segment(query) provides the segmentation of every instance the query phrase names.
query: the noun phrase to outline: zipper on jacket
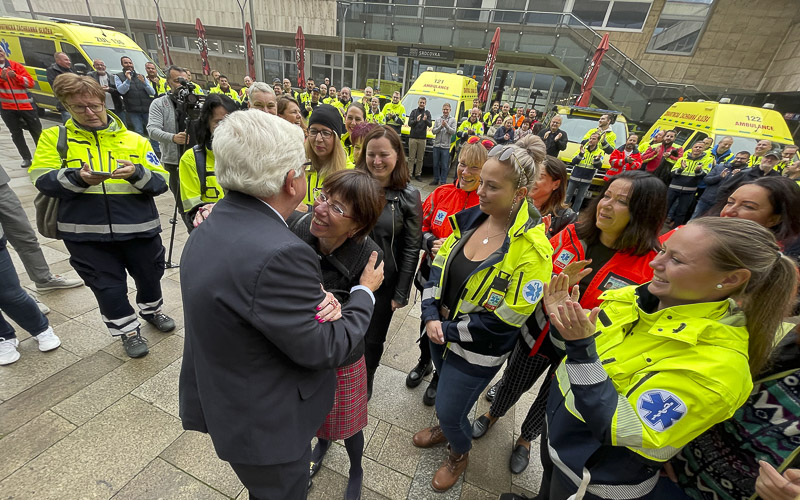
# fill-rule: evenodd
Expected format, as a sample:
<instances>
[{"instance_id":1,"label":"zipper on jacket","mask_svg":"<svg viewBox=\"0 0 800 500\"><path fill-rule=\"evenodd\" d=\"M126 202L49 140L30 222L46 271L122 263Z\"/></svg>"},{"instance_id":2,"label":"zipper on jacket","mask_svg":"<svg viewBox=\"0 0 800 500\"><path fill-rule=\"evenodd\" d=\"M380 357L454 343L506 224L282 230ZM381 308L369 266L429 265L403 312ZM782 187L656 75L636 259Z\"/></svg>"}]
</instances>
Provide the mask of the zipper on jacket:
<instances>
[{"instance_id":1,"label":"zipper on jacket","mask_svg":"<svg viewBox=\"0 0 800 500\"><path fill-rule=\"evenodd\" d=\"M111 240L112 239L113 241L114 237L110 208L108 200L108 196L105 185L105 182L101 182L104 197L103 198L107 216ZM97 149L98 155L98 159L100 162L101 171L102 169L102 153L99 142L99 138L97 132L93 130L92 134L93 133ZM91 160L91 151L89 156ZM109 164L109 170L111 167Z\"/></svg>"}]
</instances>

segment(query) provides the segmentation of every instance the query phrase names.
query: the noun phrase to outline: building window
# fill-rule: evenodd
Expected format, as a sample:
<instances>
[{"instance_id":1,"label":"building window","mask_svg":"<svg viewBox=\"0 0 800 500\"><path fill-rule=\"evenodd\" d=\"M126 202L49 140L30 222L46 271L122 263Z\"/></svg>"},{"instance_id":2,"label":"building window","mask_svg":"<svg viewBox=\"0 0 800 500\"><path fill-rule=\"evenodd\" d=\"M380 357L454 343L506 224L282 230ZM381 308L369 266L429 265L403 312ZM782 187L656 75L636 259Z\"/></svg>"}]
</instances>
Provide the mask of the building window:
<instances>
[{"instance_id":1,"label":"building window","mask_svg":"<svg viewBox=\"0 0 800 500\"><path fill-rule=\"evenodd\" d=\"M168 43L170 48L181 49L187 49L186 41L186 37L173 35L168 35Z\"/></svg>"},{"instance_id":2,"label":"building window","mask_svg":"<svg viewBox=\"0 0 800 500\"><path fill-rule=\"evenodd\" d=\"M223 55L235 57L239 57L245 54L245 46L241 43L232 42L228 41L223 41L222 43Z\"/></svg>"},{"instance_id":3,"label":"building window","mask_svg":"<svg viewBox=\"0 0 800 500\"><path fill-rule=\"evenodd\" d=\"M646 51L653 53L665 53L679 55L689 55L693 54L702 31L709 17L713 0L666 0L664 7L649 43Z\"/></svg>"},{"instance_id":4,"label":"building window","mask_svg":"<svg viewBox=\"0 0 800 500\"><path fill-rule=\"evenodd\" d=\"M155 34L151 33L144 33L145 44L147 51L158 51L158 44L157 39Z\"/></svg>"},{"instance_id":5,"label":"building window","mask_svg":"<svg viewBox=\"0 0 800 500\"><path fill-rule=\"evenodd\" d=\"M572 14L588 26L599 28L641 31L643 27L653 0L575 0L572 9Z\"/></svg>"}]
</instances>

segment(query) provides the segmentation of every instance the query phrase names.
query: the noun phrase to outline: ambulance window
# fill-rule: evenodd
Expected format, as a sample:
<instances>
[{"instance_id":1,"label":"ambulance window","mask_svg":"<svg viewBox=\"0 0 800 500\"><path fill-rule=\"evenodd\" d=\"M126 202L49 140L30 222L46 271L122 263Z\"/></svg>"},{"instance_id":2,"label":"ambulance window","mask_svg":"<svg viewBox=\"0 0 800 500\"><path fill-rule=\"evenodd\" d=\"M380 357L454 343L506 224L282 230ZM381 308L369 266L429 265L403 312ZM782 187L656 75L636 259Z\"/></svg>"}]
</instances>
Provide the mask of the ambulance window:
<instances>
[{"instance_id":1,"label":"ambulance window","mask_svg":"<svg viewBox=\"0 0 800 500\"><path fill-rule=\"evenodd\" d=\"M75 64L82 64L86 65L88 71L92 70L92 64L86 60L82 53L74 46L70 44L65 42L61 42L61 47L62 51L66 53L70 58L72 65L74 71L75 69Z\"/></svg>"},{"instance_id":2,"label":"ambulance window","mask_svg":"<svg viewBox=\"0 0 800 500\"><path fill-rule=\"evenodd\" d=\"M684 148L686 149L691 148L696 143L702 141L706 138L708 137L707 134L701 132L697 132L691 139L690 143Z\"/></svg>"},{"instance_id":3,"label":"ambulance window","mask_svg":"<svg viewBox=\"0 0 800 500\"><path fill-rule=\"evenodd\" d=\"M54 63L54 54L56 50L54 41L50 40L30 38L20 37L19 40L25 64L29 66L40 68L46 68Z\"/></svg>"},{"instance_id":4,"label":"ambulance window","mask_svg":"<svg viewBox=\"0 0 800 500\"><path fill-rule=\"evenodd\" d=\"M694 130L678 127L673 128L677 133L674 143L679 146L683 147L695 131Z\"/></svg>"}]
</instances>

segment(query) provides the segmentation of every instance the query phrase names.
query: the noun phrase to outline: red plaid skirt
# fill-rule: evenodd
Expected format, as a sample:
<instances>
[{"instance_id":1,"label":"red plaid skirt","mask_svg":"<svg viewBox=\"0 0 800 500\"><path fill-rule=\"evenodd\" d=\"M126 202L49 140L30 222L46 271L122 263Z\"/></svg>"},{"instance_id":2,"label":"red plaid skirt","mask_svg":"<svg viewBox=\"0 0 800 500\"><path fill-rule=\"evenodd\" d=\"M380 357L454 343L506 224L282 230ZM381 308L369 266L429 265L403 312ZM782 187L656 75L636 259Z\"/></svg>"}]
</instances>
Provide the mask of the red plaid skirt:
<instances>
[{"instance_id":1,"label":"red plaid skirt","mask_svg":"<svg viewBox=\"0 0 800 500\"><path fill-rule=\"evenodd\" d=\"M337 368L337 386L333 408L327 416L322 426L316 433L316 437L329 440L347 439L363 429L367 424L367 389L365 360L363 356L353 364Z\"/></svg>"}]
</instances>

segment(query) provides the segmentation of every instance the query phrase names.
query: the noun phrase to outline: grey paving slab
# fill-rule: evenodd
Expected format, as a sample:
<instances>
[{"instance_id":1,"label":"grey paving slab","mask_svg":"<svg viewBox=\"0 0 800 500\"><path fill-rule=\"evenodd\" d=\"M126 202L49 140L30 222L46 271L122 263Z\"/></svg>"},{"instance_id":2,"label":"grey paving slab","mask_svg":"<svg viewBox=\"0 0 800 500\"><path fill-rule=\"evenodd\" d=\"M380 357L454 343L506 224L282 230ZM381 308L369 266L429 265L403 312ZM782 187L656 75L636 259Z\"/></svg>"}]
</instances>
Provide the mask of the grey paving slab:
<instances>
[{"instance_id":1,"label":"grey paving slab","mask_svg":"<svg viewBox=\"0 0 800 500\"><path fill-rule=\"evenodd\" d=\"M388 433L391 427L391 425L384 421L376 419L372 419L377 421L377 425L368 442L365 440L366 444L364 454L368 457L377 460L380 453L384 445Z\"/></svg>"},{"instance_id":2,"label":"grey paving slab","mask_svg":"<svg viewBox=\"0 0 800 500\"><path fill-rule=\"evenodd\" d=\"M0 481L34 458L75 429L74 425L50 411L46 411L18 429L0 440Z\"/></svg>"},{"instance_id":3,"label":"grey paving slab","mask_svg":"<svg viewBox=\"0 0 800 500\"><path fill-rule=\"evenodd\" d=\"M178 391L178 381L181 363L182 358L179 358L168 366L142 384L131 393L135 395L178 418L179 418Z\"/></svg>"},{"instance_id":4,"label":"grey paving slab","mask_svg":"<svg viewBox=\"0 0 800 500\"><path fill-rule=\"evenodd\" d=\"M229 498L163 460L156 458L114 496L113 500L137 500L145 498L180 500L223 500Z\"/></svg>"},{"instance_id":5,"label":"grey paving slab","mask_svg":"<svg viewBox=\"0 0 800 500\"><path fill-rule=\"evenodd\" d=\"M391 426L387 435L380 453L375 459L379 462L408 476L413 477L416 471L417 464L422 454L422 450L414 446L412 442L413 433L410 432L397 426Z\"/></svg>"},{"instance_id":6,"label":"grey paving slab","mask_svg":"<svg viewBox=\"0 0 800 500\"><path fill-rule=\"evenodd\" d=\"M180 437L161 453L160 457L182 471L196 478L206 484L230 497L235 497L244 488L238 478L228 463L221 460L217 456L210 438L207 434L191 431L185 431Z\"/></svg>"},{"instance_id":7,"label":"grey paving slab","mask_svg":"<svg viewBox=\"0 0 800 500\"><path fill-rule=\"evenodd\" d=\"M487 435L478 440L473 440L473 447L470 453L470 463L465 473L465 481L478 485L485 490L498 494L508 491L511 484L511 475L508 465L508 459L511 447L513 432L513 422L511 418L498 420Z\"/></svg>"},{"instance_id":8,"label":"grey paving slab","mask_svg":"<svg viewBox=\"0 0 800 500\"><path fill-rule=\"evenodd\" d=\"M120 399L128 393L159 372L182 355L183 343L182 337L176 336L171 336L153 347L148 355L142 358L131 359L53 407L54 411L76 425L81 425Z\"/></svg>"},{"instance_id":9,"label":"grey paving slab","mask_svg":"<svg viewBox=\"0 0 800 500\"><path fill-rule=\"evenodd\" d=\"M78 356L64 349L57 349L44 353L38 351L38 344L32 337L20 342L18 349L21 356L18 361L10 365L0 366L0 398L9 399L44 380L81 359Z\"/></svg>"},{"instance_id":10,"label":"grey paving slab","mask_svg":"<svg viewBox=\"0 0 800 500\"><path fill-rule=\"evenodd\" d=\"M59 500L69 498L109 498L131 480L167 446L182 433L178 419L133 396L126 397L63 439L0 483L0 490L9 498L35 498L39 500Z\"/></svg>"},{"instance_id":11,"label":"grey paving slab","mask_svg":"<svg viewBox=\"0 0 800 500\"><path fill-rule=\"evenodd\" d=\"M416 341L419 337L420 325L418 318L406 317L398 329L396 334L388 344L381 360L382 364L396 369L407 374L417 363L420 355L419 347ZM424 391L424 387L420 390Z\"/></svg>"},{"instance_id":12,"label":"grey paving slab","mask_svg":"<svg viewBox=\"0 0 800 500\"><path fill-rule=\"evenodd\" d=\"M460 498L462 500L497 500L498 496L496 493L492 493L482 489L468 482L464 482L463 485Z\"/></svg>"},{"instance_id":13,"label":"grey paving slab","mask_svg":"<svg viewBox=\"0 0 800 500\"><path fill-rule=\"evenodd\" d=\"M102 349L116 340L112 337L104 326L100 329L95 328L73 319L54 327L54 332L61 338L63 348L81 357L85 357Z\"/></svg>"},{"instance_id":14,"label":"grey paving slab","mask_svg":"<svg viewBox=\"0 0 800 500\"><path fill-rule=\"evenodd\" d=\"M89 311L97 308L97 303L93 293L87 286L81 286L73 289L59 290L43 293L41 300L49 306L52 310L60 313L70 318L74 318ZM69 273L64 274L69 276Z\"/></svg>"},{"instance_id":15,"label":"grey paving slab","mask_svg":"<svg viewBox=\"0 0 800 500\"><path fill-rule=\"evenodd\" d=\"M415 432L429 425L434 411L432 407L427 407L422 404L421 398L416 392L410 391L405 387L405 373L381 364L377 371L374 384L376 389L369 405L369 413L374 416L391 424L396 425L411 432Z\"/></svg>"},{"instance_id":16,"label":"grey paving slab","mask_svg":"<svg viewBox=\"0 0 800 500\"><path fill-rule=\"evenodd\" d=\"M82 360L71 354L60 350L68 355L69 366L41 381L27 390L0 404L0 436L8 433L24 424L78 391L115 368L121 363L112 357L104 353L97 353ZM19 365L19 362L6 368ZM32 339L25 342L36 342Z\"/></svg>"},{"instance_id":17,"label":"grey paving slab","mask_svg":"<svg viewBox=\"0 0 800 500\"><path fill-rule=\"evenodd\" d=\"M364 472L364 486L388 498L399 500L406 498L411 484L412 478L390 468L371 459L364 457L362 464ZM349 476L349 460L344 447L337 443L329 449L323 465L344 476Z\"/></svg>"}]
</instances>

